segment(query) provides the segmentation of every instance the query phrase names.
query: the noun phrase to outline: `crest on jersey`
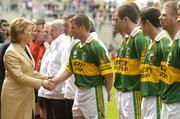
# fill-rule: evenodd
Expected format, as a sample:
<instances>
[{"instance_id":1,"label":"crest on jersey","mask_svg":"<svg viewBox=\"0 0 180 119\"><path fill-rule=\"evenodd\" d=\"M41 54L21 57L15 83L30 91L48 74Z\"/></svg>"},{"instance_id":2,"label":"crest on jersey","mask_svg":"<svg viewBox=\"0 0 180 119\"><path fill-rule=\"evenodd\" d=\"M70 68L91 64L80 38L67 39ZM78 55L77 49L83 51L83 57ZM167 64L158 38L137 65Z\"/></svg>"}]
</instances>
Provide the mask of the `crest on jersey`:
<instances>
[{"instance_id":1,"label":"crest on jersey","mask_svg":"<svg viewBox=\"0 0 180 119\"><path fill-rule=\"evenodd\" d=\"M86 52L83 52L82 55L82 60L83 60L87 59L87 55Z\"/></svg>"},{"instance_id":2,"label":"crest on jersey","mask_svg":"<svg viewBox=\"0 0 180 119\"><path fill-rule=\"evenodd\" d=\"M167 62L169 65L169 63L172 59L173 58L172 53L169 53L168 57L167 58Z\"/></svg>"},{"instance_id":3,"label":"crest on jersey","mask_svg":"<svg viewBox=\"0 0 180 119\"><path fill-rule=\"evenodd\" d=\"M124 49L122 46L119 50L120 52L119 51L119 56L122 56L123 55L122 52Z\"/></svg>"},{"instance_id":4,"label":"crest on jersey","mask_svg":"<svg viewBox=\"0 0 180 119\"><path fill-rule=\"evenodd\" d=\"M77 58L77 52L76 49L73 53L73 58Z\"/></svg>"},{"instance_id":5,"label":"crest on jersey","mask_svg":"<svg viewBox=\"0 0 180 119\"><path fill-rule=\"evenodd\" d=\"M131 48L128 48L126 52L126 57L130 57L131 52Z\"/></svg>"},{"instance_id":6,"label":"crest on jersey","mask_svg":"<svg viewBox=\"0 0 180 119\"><path fill-rule=\"evenodd\" d=\"M154 64L155 58L154 53L150 53L149 58L148 60L150 64Z\"/></svg>"}]
</instances>

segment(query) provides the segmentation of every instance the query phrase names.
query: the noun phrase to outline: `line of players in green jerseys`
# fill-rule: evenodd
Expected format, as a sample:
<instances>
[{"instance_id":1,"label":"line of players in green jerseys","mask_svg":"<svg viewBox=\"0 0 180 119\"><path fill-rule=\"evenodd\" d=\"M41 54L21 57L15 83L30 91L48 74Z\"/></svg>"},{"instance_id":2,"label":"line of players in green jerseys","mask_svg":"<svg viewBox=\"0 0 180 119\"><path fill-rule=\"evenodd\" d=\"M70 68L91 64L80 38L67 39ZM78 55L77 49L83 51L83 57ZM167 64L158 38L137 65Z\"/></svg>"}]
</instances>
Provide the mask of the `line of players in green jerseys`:
<instances>
[{"instance_id":1,"label":"line of players in green jerseys","mask_svg":"<svg viewBox=\"0 0 180 119\"><path fill-rule=\"evenodd\" d=\"M123 36L123 40L118 50L117 56L113 63L114 63L115 81L114 86L117 90L117 101L119 116L120 119L176 119L180 118L180 2L173 1L169 1L164 3L161 11L155 8L146 8L140 11L137 5L133 3L126 4L119 7L115 10L112 16L112 26L116 32Z\"/></svg>"}]
</instances>

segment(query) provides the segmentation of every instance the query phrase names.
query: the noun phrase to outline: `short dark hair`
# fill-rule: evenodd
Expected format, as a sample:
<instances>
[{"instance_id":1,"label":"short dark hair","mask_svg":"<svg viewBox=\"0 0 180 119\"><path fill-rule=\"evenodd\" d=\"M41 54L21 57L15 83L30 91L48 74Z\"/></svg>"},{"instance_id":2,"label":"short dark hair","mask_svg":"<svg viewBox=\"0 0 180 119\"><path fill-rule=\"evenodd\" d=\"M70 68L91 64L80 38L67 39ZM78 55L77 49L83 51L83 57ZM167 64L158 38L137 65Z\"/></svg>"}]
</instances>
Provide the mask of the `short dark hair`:
<instances>
[{"instance_id":1,"label":"short dark hair","mask_svg":"<svg viewBox=\"0 0 180 119\"><path fill-rule=\"evenodd\" d=\"M2 25L2 23L8 23L8 21L4 19L0 19L0 25Z\"/></svg>"},{"instance_id":2,"label":"short dark hair","mask_svg":"<svg viewBox=\"0 0 180 119\"><path fill-rule=\"evenodd\" d=\"M137 23L138 17L138 10L133 6L135 5L130 4L126 4L121 6L118 8L118 17L122 19L122 18L127 17L134 23Z\"/></svg>"},{"instance_id":3,"label":"short dark hair","mask_svg":"<svg viewBox=\"0 0 180 119\"><path fill-rule=\"evenodd\" d=\"M45 20L43 19L35 19L35 21L33 23L37 25L43 25L44 27L45 23Z\"/></svg>"},{"instance_id":4,"label":"short dark hair","mask_svg":"<svg viewBox=\"0 0 180 119\"><path fill-rule=\"evenodd\" d=\"M129 4L134 6L138 12L139 14L141 12L138 5L136 3L132 2L133 3L129 3Z\"/></svg>"},{"instance_id":5,"label":"short dark hair","mask_svg":"<svg viewBox=\"0 0 180 119\"><path fill-rule=\"evenodd\" d=\"M63 16L64 21L65 20L69 20L76 15L72 14L69 14L71 15Z\"/></svg>"},{"instance_id":6,"label":"short dark hair","mask_svg":"<svg viewBox=\"0 0 180 119\"><path fill-rule=\"evenodd\" d=\"M140 16L142 22L145 22L147 19L153 26L157 27L160 27L160 22L159 18L161 14L159 10L155 8L151 8L153 7L149 8L146 8L140 12L139 16Z\"/></svg>"},{"instance_id":7,"label":"short dark hair","mask_svg":"<svg viewBox=\"0 0 180 119\"><path fill-rule=\"evenodd\" d=\"M90 33L95 32L95 28L94 24L92 20L90 20L91 25L90 29Z\"/></svg>"},{"instance_id":8,"label":"short dark hair","mask_svg":"<svg viewBox=\"0 0 180 119\"><path fill-rule=\"evenodd\" d=\"M74 16L71 20L72 23L72 21L76 23L75 24L79 27L84 26L87 31L90 31L91 24L89 18L85 15L76 15L78 16Z\"/></svg>"}]
</instances>

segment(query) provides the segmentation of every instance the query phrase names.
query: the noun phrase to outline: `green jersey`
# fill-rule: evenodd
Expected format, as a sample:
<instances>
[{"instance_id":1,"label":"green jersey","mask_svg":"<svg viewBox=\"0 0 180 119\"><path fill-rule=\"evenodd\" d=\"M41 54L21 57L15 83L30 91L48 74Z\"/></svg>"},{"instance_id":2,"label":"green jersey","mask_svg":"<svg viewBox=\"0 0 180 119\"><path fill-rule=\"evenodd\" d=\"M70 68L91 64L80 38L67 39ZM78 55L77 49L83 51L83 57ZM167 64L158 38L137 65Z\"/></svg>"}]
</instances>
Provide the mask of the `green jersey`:
<instances>
[{"instance_id":1,"label":"green jersey","mask_svg":"<svg viewBox=\"0 0 180 119\"><path fill-rule=\"evenodd\" d=\"M132 32L128 41L127 42L127 46L125 50L125 54L124 58L122 58L123 63L122 68L123 66L123 71L121 71L121 80L122 90L123 92L127 91L140 90L140 62L142 57L144 57L145 53L150 42L150 39L149 39L143 35L143 34L139 27L136 27Z\"/></svg>"},{"instance_id":2,"label":"green jersey","mask_svg":"<svg viewBox=\"0 0 180 119\"><path fill-rule=\"evenodd\" d=\"M169 36L165 31L161 31L155 38L153 42L149 46L143 62L140 66L141 72L141 88L142 96L158 96L160 91L160 86L159 79L160 71L159 73L160 64L164 55L165 52L168 47L169 49L171 42L171 40Z\"/></svg>"},{"instance_id":3,"label":"green jersey","mask_svg":"<svg viewBox=\"0 0 180 119\"><path fill-rule=\"evenodd\" d=\"M102 46L100 42L94 38L90 36L86 41L86 43L82 45L80 42L74 45L71 51L68 65L66 67L66 71L72 72L74 74L75 78L75 84L79 87L92 87L104 85L105 82L102 76L111 73L113 73L112 66L110 62L110 60L107 54L108 54L106 49Z\"/></svg>"},{"instance_id":4,"label":"green jersey","mask_svg":"<svg viewBox=\"0 0 180 119\"><path fill-rule=\"evenodd\" d=\"M121 88L121 71L123 71L123 67L122 67L124 63L122 59L125 57L125 51L127 44L128 39L129 41L129 36L127 35L125 35L124 39L120 46L118 50L117 56L114 61L114 67L115 79L114 86L117 90L121 90L122 86Z\"/></svg>"},{"instance_id":5,"label":"green jersey","mask_svg":"<svg viewBox=\"0 0 180 119\"><path fill-rule=\"evenodd\" d=\"M173 103L180 102L180 30L176 35L176 36L170 49L169 50L169 51L165 56L161 64L160 73L160 77L162 81L161 91L160 94L161 98L164 103Z\"/></svg>"}]
</instances>

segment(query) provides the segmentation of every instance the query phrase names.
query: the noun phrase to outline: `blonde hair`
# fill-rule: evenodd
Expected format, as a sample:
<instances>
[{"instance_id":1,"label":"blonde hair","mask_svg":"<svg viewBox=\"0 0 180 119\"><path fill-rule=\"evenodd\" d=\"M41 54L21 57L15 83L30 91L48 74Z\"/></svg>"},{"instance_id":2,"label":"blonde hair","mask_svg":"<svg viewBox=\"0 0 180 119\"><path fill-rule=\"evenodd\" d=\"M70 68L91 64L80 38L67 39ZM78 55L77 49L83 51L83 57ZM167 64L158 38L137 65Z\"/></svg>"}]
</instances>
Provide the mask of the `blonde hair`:
<instances>
[{"instance_id":1,"label":"blonde hair","mask_svg":"<svg viewBox=\"0 0 180 119\"><path fill-rule=\"evenodd\" d=\"M61 31L64 24L64 21L61 19L57 19L51 22L51 26L55 27L58 31Z\"/></svg>"},{"instance_id":2,"label":"blonde hair","mask_svg":"<svg viewBox=\"0 0 180 119\"><path fill-rule=\"evenodd\" d=\"M175 1L168 1L164 3L163 7L170 8L171 10L171 15L173 16L177 16L178 15L177 8L177 2Z\"/></svg>"},{"instance_id":3,"label":"blonde hair","mask_svg":"<svg viewBox=\"0 0 180 119\"><path fill-rule=\"evenodd\" d=\"M22 17L20 18L15 19L11 22L10 26L10 30L11 42L14 43L20 43L20 39L21 41L20 37L23 33L24 35L24 32L30 24L31 26L32 24L32 23L29 19L23 18Z\"/></svg>"},{"instance_id":4,"label":"blonde hair","mask_svg":"<svg viewBox=\"0 0 180 119\"><path fill-rule=\"evenodd\" d=\"M179 10L180 12L180 0L177 4L177 10Z\"/></svg>"}]
</instances>

